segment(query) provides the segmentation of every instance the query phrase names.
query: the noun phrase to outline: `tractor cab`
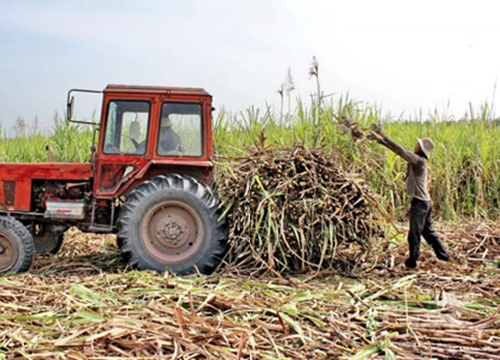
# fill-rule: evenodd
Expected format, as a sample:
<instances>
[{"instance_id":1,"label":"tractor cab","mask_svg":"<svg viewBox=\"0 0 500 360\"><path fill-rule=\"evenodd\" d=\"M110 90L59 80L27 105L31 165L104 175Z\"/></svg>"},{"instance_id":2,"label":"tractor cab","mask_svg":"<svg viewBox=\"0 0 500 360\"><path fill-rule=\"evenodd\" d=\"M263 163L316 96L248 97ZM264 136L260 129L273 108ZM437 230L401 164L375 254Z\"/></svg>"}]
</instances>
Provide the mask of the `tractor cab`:
<instances>
[{"instance_id":1,"label":"tractor cab","mask_svg":"<svg viewBox=\"0 0 500 360\"><path fill-rule=\"evenodd\" d=\"M92 158L92 164L95 170L94 193L99 196L121 196L129 187L124 183L138 174L163 172L169 168L175 171L179 169L207 183L211 182L212 153L211 114L212 110L211 97L205 90L199 89L112 85L108 85L103 92L103 104L100 124L90 123L99 126L99 141ZM74 89L68 93L68 107L69 121L88 123L72 119L74 100L73 94L81 91L86 92L90 91Z\"/></svg>"}]
</instances>

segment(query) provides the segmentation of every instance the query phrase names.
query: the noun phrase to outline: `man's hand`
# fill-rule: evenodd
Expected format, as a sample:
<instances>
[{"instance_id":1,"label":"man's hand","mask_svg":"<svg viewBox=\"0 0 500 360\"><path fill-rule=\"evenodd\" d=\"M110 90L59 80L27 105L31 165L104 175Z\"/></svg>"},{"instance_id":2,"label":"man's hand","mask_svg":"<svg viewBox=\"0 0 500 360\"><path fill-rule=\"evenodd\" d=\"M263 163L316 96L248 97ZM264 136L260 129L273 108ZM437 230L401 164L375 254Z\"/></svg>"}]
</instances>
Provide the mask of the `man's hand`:
<instances>
[{"instance_id":1,"label":"man's hand","mask_svg":"<svg viewBox=\"0 0 500 360\"><path fill-rule=\"evenodd\" d=\"M371 123L370 129L375 133L379 135L383 134L382 127L381 129L380 125L373 123L372 125Z\"/></svg>"}]
</instances>

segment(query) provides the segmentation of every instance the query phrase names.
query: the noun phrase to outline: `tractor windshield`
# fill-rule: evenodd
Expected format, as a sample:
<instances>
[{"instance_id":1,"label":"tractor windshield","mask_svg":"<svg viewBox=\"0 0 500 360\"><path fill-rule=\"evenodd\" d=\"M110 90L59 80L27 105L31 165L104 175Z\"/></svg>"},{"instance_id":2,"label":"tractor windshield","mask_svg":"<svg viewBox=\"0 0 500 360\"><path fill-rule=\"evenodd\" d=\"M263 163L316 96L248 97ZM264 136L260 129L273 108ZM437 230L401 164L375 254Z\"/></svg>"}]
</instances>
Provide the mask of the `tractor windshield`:
<instances>
[{"instance_id":1,"label":"tractor windshield","mask_svg":"<svg viewBox=\"0 0 500 360\"><path fill-rule=\"evenodd\" d=\"M103 152L107 154L134 154L141 155L145 154L147 141L147 133L150 115L150 103L143 101L128 101L116 100L109 103L107 114L105 138Z\"/></svg>"},{"instance_id":2,"label":"tractor windshield","mask_svg":"<svg viewBox=\"0 0 500 360\"><path fill-rule=\"evenodd\" d=\"M162 106L160 128L158 136L158 142L157 151L158 155L167 156L181 156L198 157L202 155L202 112L200 104L188 103L164 103Z\"/></svg>"}]
</instances>

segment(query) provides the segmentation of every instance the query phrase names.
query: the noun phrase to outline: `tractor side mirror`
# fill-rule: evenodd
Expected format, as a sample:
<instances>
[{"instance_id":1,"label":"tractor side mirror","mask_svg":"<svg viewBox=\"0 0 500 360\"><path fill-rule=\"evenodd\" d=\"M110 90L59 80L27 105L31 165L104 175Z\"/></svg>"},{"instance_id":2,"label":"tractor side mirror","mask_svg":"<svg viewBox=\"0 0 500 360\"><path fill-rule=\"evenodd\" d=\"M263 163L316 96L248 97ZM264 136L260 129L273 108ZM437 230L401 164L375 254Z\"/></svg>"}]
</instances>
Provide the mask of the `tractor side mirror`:
<instances>
[{"instance_id":1,"label":"tractor side mirror","mask_svg":"<svg viewBox=\"0 0 500 360\"><path fill-rule=\"evenodd\" d=\"M67 120L70 121L73 119L74 107L74 96L71 96L71 100L67 103Z\"/></svg>"},{"instance_id":2,"label":"tractor side mirror","mask_svg":"<svg viewBox=\"0 0 500 360\"><path fill-rule=\"evenodd\" d=\"M71 89L68 93L67 98L67 102L66 117L68 121L75 123L85 124L92 125L99 125L98 123L90 121L86 121L76 120L74 118L75 115L74 110L75 105L74 107L75 100L73 95L72 94L73 92L86 93L90 94L91 93L95 94L102 93L102 91L91 90L77 89Z\"/></svg>"}]
</instances>

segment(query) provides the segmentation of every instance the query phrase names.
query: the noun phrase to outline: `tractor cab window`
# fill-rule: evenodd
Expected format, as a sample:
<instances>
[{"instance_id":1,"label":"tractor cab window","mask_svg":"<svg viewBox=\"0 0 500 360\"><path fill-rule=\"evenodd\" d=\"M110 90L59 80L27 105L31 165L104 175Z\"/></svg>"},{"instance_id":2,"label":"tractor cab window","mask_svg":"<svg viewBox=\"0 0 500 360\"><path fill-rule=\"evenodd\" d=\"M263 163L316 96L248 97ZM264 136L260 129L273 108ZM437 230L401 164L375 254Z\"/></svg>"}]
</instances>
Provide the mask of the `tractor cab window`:
<instances>
[{"instance_id":1,"label":"tractor cab window","mask_svg":"<svg viewBox=\"0 0 500 360\"><path fill-rule=\"evenodd\" d=\"M202 155L202 113L200 104L180 103L166 103L162 105L157 151L158 155L167 156L179 156L198 157Z\"/></svg>"},{"instance_id":2,"label":"tractor cab window","mask_svg":"<svg viewBox=\"0 0 500 360\"><path fill-rule=\"evenodd\" d=\"M147 141L147 133L150 115L150 103L142 101L125 101L117 100L110 102L108 108L103 152L107 154L132 154L141 155L145 154Z\"/></svg>"}]
</instances>

